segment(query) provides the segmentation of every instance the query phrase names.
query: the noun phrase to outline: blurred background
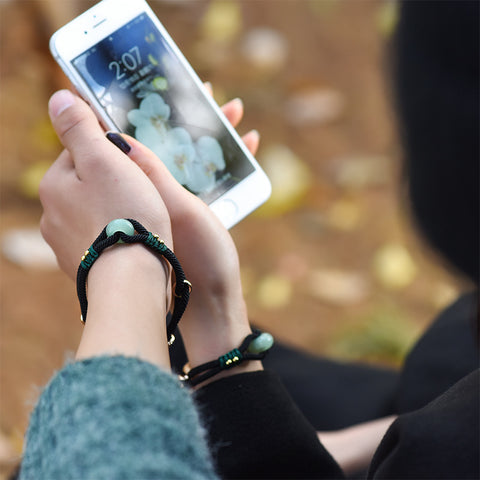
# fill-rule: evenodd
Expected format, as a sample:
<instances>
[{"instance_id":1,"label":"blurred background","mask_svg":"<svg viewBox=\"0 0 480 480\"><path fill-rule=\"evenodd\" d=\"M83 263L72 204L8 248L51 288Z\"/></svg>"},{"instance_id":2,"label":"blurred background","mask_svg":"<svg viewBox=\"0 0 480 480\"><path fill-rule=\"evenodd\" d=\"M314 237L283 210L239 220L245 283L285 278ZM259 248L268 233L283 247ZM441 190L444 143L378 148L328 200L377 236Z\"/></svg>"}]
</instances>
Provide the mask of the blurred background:
<instances>
[{"instance_id":1,"label":"blurred background","mask_svg":"<svg viewBox=\"0 0 480 480\"><path fill-rule=\"evenodd\" d=\"M241 96L246 112L239 133L256 128L263 138L257 158L273 182L272 200L231 230L240 253L245 294L252 321L287 343L333 358L397 365L436 312L453 300L463 285L448 273L418 237L412 225L401 177L402 152L397 137L389 85L389 45L397 17L397 3L385 0L151 0L150 4L202 79L211 81L218 104ZM37 190L42 175L61 150L47 117L47 100L55 90L69 85L48 52L48 39L55 30L94 3L81 0L0 0L0 149L1 169L0 264L1 320L0 393L0 479L5 477L14 457L20 455L28 414L39 389L75 348L82 330L73 284L56 268L54 258L39 236L38 224L41 213Z\"/></svg>"}]
</instances>

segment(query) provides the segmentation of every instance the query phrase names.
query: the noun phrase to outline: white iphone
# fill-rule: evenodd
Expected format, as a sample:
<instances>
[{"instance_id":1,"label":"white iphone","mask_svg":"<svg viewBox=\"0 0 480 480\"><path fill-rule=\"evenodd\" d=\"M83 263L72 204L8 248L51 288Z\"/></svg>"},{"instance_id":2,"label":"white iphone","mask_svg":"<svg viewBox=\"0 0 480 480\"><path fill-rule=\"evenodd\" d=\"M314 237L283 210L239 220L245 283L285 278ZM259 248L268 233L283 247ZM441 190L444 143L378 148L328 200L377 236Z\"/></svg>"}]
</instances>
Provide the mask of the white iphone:
<instances>
[{"instance_id":1,"label":"white iphone","mask_svg":"<svg viewBox=\"0 0 480 480\"><path fill-rule=\"evenodd\" d=\"M151 9L144 0L103 0L56 32L50 40L51 52L77 90L96 112L104 128L130 134L154 151L178 181L208 204L226 227L230 228L268 199L271 192L270 182L212 98L206 91L202 83Z\"/></svg>"}]
</instances>

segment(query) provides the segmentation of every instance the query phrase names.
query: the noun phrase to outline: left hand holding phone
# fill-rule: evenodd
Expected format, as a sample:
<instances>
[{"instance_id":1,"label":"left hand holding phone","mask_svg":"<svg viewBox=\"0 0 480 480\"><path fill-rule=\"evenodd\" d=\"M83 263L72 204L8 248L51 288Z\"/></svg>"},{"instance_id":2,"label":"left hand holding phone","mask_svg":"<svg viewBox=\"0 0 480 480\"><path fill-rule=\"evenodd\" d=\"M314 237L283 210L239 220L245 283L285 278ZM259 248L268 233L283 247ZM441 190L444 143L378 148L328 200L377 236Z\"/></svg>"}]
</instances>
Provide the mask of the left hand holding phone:
<instances>
[{"instance_id":1,"label":"left hand holding phone","mask_svg":"<svg viewBox=\"0 0 480 480\"><path fill-rule=\"evenodd\" d=\"M167 245L172 246L172 238L168 212L160 195L144 173L111 143L107 139L92 110L84 101L67 90L62 90L53 95L49 103L49 111L53 126L61 142L65 148L43 179L40 186L40 197L44 210L41 222L42 233L55 252L61 268L73 279L81 256L107 223L116 218L135 218L163 238Z\"/></svg>"}]
</instances>

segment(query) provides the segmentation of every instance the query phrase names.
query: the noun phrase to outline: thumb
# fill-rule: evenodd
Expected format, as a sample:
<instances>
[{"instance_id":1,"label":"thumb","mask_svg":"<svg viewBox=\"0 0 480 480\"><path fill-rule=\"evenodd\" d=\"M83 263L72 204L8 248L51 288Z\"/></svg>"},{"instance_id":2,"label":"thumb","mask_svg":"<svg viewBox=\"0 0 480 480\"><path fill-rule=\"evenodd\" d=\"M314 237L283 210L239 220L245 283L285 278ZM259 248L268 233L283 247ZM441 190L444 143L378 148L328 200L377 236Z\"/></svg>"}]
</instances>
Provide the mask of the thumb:
<instances>
[{"instance_id":1,"label":"thumb","mask_svg":"<svg viewBox=\"0 0 480 480\"><path fill-rule=\"evenodd\" d=\"M95 115L89 106L85 102L68 90L60 90L51 97L49 103L49 113L52 124L62 144L73 156L76 168L79 166L78 163L85 159L92 157L92 153L111 148L109 142L105 142L103 131Z\"/></svg>"}]
</instances>

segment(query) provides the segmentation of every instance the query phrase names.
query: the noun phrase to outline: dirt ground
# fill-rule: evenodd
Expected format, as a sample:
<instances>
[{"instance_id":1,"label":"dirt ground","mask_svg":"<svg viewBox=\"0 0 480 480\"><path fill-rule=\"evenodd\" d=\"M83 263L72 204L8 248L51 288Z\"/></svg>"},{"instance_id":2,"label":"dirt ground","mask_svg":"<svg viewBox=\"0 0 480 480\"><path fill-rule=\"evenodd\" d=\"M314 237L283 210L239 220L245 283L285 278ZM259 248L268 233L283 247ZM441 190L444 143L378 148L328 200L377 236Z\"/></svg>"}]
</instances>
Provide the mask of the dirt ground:
<instances>
[{"instance_id":1,"label":"dirt ground","mask_svg":"<svg viewBox=\"0 0 480 480\"><path fill-rule=\"evenodd\" d=\"M246 298L252 320L284 341L319 354L396 364L433 315L453 297L463 286L440 265L412 229L400 179L401 156L388 85L388 44L395 15L392 4L377 1L295 0L192 1L166 0L150 2L202 79L212 82L218 103L240 96L247 110L239 131L257 128L263 137L258 159L274 180L274 200L231 230L240 252ZM37 227L41 210L35 190L41 172L60 150L50 128L46 112L48 97L57 88L68 85L48 54L48 39L55 29L92 3L80 1L20 1L0 2L1 33L0 122L1 138L1 236L16 228ZM0 280L1 302L0 429L7 448L19 454L29 412L38 390L76 347L82 329L73 285L59 270L21 266L1 256Z\"/></svg>"}]
</instances>

